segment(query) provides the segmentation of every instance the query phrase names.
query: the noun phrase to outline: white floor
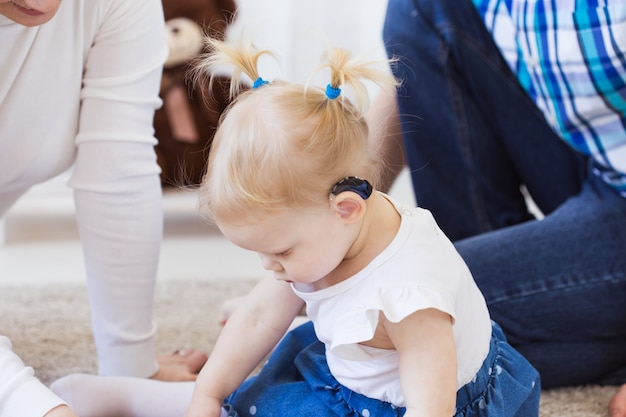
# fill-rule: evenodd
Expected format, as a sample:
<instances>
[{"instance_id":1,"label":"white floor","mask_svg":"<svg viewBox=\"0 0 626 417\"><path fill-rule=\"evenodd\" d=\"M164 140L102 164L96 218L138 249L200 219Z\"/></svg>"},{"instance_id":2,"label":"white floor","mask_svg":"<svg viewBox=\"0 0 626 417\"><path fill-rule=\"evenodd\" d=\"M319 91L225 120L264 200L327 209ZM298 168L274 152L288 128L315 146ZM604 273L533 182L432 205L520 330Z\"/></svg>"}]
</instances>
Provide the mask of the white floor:
<instances>
[{"instance_id":1,"label":"white floor","mask_svg":"<svg viewBox=\"0 0 626 417\"><path fill-rule=\"evenodd\" d=\"M71 192L65 185L67 175L62 175L46 183L35 187L8 212L0 226L0 285L79 283L84 282L84 274L81 249L74 220L74 212ZM196 210L196 197L194 193L177 191L164 194L165 217L163 241L158 280L237 278L251 278L264 276L258 257L254 254L238 248L226 241L216 229L205 224ZM394 197L403 202L414 204L408 171L404 170L390 193Z\"/></svg>"}]
</instances>

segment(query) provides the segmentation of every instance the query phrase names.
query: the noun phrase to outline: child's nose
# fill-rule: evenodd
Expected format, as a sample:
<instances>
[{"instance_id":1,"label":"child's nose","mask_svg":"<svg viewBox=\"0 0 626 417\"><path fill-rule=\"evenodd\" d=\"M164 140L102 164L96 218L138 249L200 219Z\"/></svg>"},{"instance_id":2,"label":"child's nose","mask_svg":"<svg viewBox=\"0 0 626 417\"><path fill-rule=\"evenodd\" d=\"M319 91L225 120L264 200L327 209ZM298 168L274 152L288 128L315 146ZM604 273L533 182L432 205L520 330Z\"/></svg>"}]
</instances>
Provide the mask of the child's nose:
<instances>
[{"instance_id":1,"label":"child's nose","mask_svg":"<svg viewBox=\"0 0 626 417\"><path fill-rule=\"evenodd\" d=\"M266 270L275 272L279 272L283 270L282 265L273 258L274 257L269 256L261 255L262 267Z\"/></svg>"}]
</instances>

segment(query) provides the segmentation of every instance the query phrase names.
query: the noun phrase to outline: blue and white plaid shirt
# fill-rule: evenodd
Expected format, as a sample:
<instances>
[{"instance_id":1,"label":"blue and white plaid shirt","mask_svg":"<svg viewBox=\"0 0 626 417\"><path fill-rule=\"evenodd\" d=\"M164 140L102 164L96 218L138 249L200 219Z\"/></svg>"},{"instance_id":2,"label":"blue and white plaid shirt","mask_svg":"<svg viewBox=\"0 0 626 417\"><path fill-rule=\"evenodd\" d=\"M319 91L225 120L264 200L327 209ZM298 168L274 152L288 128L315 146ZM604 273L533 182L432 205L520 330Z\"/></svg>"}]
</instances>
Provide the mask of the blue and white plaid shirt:
<instances>
[{"instance_id":1,"label":"blue and white plaid shirt","mask_svg":"<svg viewBox=\"0 0 626 417\"><path fill-rule=\"evenodd\" d=\"M601 174L608 183L626 196L626 0L472 0L509 65L554 130L567 142L582 153L592 156L603 168Z\"/></svg>"}]
</instances>

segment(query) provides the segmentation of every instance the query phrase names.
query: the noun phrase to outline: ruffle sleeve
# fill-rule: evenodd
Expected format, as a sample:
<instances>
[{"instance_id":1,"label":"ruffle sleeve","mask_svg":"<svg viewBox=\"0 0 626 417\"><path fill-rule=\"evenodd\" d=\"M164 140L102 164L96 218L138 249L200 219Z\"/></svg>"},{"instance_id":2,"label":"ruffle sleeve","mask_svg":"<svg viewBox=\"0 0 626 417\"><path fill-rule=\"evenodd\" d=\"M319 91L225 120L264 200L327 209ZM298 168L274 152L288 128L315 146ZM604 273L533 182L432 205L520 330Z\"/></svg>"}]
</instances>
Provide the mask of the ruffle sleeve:
<instances>
[{"instance_id":1,"label":"ruffle sleeve","mask_svg":"<svg viewBox=\"0 0 626 417\"><path fill-rule=\"evenodd\" d=\"M397 323L417 311L432 308L445 312L455 319L455 295L442 293L441 287L436 289L423 285L406 287L388 288L378 288L371 292L371 296L335 319L333 329L331 352L338 357L353 360L369 360L376 356L384 355L386 350L369 348L358 343L372 339L379 321L380 313L383 313L388 320Z\"/></svg>"}]
</instances>

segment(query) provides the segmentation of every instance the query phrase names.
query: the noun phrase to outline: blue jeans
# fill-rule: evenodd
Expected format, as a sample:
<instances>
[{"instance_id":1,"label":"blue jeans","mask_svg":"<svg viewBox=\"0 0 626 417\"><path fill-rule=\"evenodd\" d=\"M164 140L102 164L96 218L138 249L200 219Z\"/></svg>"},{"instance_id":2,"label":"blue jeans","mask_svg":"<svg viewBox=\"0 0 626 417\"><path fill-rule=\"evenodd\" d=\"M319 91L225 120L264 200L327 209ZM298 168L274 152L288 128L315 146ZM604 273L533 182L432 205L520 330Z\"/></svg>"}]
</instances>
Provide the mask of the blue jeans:
<instances>
[{"instance_id":1,"label":"blue jeans","mask_svg":"<svg viewBox=\"0 0 626 417\"><path fill-rule=\"evenodd\" d=\"M470 268L489 305L492 318L501 325L510 343L540 371L543 388L594 383L626 383L626 201L600 180L592 163L568 147L551 129L506 64L470 0L389 0L383 38L389 54L399 58L393 72L403 83L398 94L398 102L404 134L404 142L417 203L430 210L444 231L453 241ZM521 185L525 186L546 218L537 220L529 213L520 190Z\"/></svg>"}]
</instances>

